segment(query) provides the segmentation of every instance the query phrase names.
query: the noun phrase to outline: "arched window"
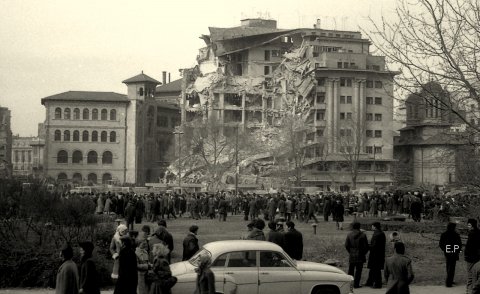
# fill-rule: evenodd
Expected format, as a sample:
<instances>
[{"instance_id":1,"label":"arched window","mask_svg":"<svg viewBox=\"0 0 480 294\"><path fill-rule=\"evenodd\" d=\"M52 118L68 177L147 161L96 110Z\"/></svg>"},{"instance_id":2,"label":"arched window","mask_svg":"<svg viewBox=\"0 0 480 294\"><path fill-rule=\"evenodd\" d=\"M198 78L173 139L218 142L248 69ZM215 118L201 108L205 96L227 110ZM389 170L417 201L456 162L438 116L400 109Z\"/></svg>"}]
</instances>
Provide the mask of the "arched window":
<instances>
[{"instance_id":1,"label":"arched window","mask_svg":"<svg viewBox=\"0 0 480 294\"><path fill-rule=\"evenodd\" d=\"M70 119L71 117L71 112L70 108L66 108L64 111L64 119Z\"/></svg>"},{"instance_id":2,"label":"arched window","mask_svg":"<svg viewBox=\"0 0 480 294\"><path fill-rule=\"evenodd\" d=\"M54 137L54 141L61 141L61 131L59 130L55 130Z\"/></svg>"},{"instance_id":3,"label":"arched window","mask_svg":"<svg viewBox=\"0 0 480 294\"><path fill-rule=\"evenodd\" d=\"M110 142L116 142L116 133L115 131L111 131L110 134Z\"/></svg>"},{"instance_id":4,"label":"arched window","mask_svg":"<svg viewBox=\"0 0 480 294\"><path fill-rule=\"evenodd\" d=\"M89 109L85 108L83 110L83 120L88 120L89 118Z\"/></svg>"},{"instance_id":5,"label":"arched window","mask_svg":"<svg viewBox=\"0 0 480 294\"><path fill-rule=\"evenodd\" d=\"M70 141L70 134L69 130L65 130L64 133L64 141Z\"/></svg>"},{"instance_id":6,"label":"arched window","mask_svg":"<svg viewBox=\"0 0 480 294\"><path fill-rule=\"evenodd\" d=\"M55 111L55 119L61 119L62 117L62 112L61 108L56 108Z\"/></svg>"},{"instance_id":7,"label":"arched window","mask_svg":"<svg viewBox=\"0 0 480 294\"><path fill-rule=\"evenodd\" d=\"M80 131L77 130L73 131L73 141L79 141L79 132Z\"/></svg>"},{"instance_id":8,"label":"arched window","mask_svg":"<svg viewBox=\"0 0 480 294\"><path fill-rule=\"evenodd\" d=\"M59 173L57 177L57 180L60 181L66 181L68 178L66 174L64 173Z\"/></svg>"},{"instance_id":9,"label":"arched window","mask_svg":"<svg viewBox=\"0 0 480 294\"><path fill-rule=\"evenodd\" d=\"M92 112L92 120L98 120L98 109L93 109Z\"/></svg>"},{"instance_id":10,"label":"arched window","mask_svg":"<svg viewBox=\"0 0 480 294\"><path fill-rule=\"evenodd\" d=\"M87 178L89 183L96 184L97 182L97 175L95 173L91 173L87 176L89 177Z\"/></svg>"},{"instance_id":11,"label":"arched window","mask_svg":"<svg viewBox=\"0 0 480 294\"><path fill-rule=\"evenodd\" d=\"M98 159L98 157L97 152L93 151L90 151L88 154L87 159L87 163L90 164L96 164Z\"/></svg>"},{"instance_id":12,"label":"arched window","mask_svg":"<svg viewBox=\"0 0 480 294\"><path fill-rule=\"evenodd\" d=\"M116 111L117 110L114 109L110 110L110 120L116 120Z\"/></svg>"},{"instance_id":13,"label":"arched window","mask_svg":"<svg viewBox=\"0 0 480 294\"><path fill-rule=\"evenodd\" d=\"M98 140L98 133L97 131L93 131L92 134L92 142L97 142Z\"/></svg>"},{"instance_id":14,"label":"arched window","mask_svg":"<svg viewBox=\"0 0 480 294\"><path fill-rule=\"evenodd\" d=\"M68 163L68 155L67 151L64 150L60 150L57 154L57 163Z\"/></svg>"},{"instance_id":15,"label":"arched window","mask_svg":"<svg viewBox=\"0 0 480 294\"><path fill-rule=\"evenodd\" d=\"M107 133L106 131L102 131L101 134L101 142L107 142Z\"/></svg>"},{"instance_id":16,"label":"arched window","mask_svg":"<svg viewBox=\"0 0 480 294\"><path fill-rule=\"evenodd\" d=\"M78 151L74 151L72 155L72 163L77 164L81 164L83 161L83 156L82 152L77 150Z\"/></svg>"},{"instance_id":17,"label":"arched window","mask_svg":"<svg viewBox=\"0 0 480 294\"><path fill-rule=\"evenodd\" d=\"M144 89L141 87L139 90L139 96L143 96L144 94Z\"/></svg>"},{"instance_id":18,"label":"arched window","mask_svg":"<svg viewBox=\"0 0 480 294\"><path fill-rule=\"evenodd\" d=\"M80 110L79 108L75 108L73 112L73 119L75 120L79 120L80 118Z\"/></svg>"},{"instance_id":19,"label":"arched window","mask_svg":"<svg viewBox=\"0 0 480 294\"><path fill-rule=\"evenodd\" d=\"M82 181L82 175L79 173L74 173L72 177L72 181L75 183L81 183Z\"/></svg>"},{"instance_id":20,"label":"arched window","mask_svg":"<svg viewBox=\"0 0 480 294\"><path fill-rule=\"evenodd\" d=\"M89 141L89 132L85 130L84 132L83 130L82 137L82 141L87 142Z\"/></svg>"},{"instance_id":21,"label":"arched window","mask_svg":"<svg viewBox=\"0 0 480 294\"><path fill-rule=\"evenodd\" d=\"M109 151L105 151L102 156L102 164L112 164L112 153Z\"/></svg>"},{"instance_id":22,"label":"arched window","mask_svg":"<svg viewBox=\"0 0 480 294\"><path fill-rule=\"evenodd\" d=\"M104 174L103 174L102 178L102 182L103 184L107 184L109 180L110 182L112 179L112 177L110 173L106 173Z\"/></svg>"},{"instance_id":23,"label":"arched window","mask_svg":"<svg viewBox=\"0 0 480 294\"><path fill-rule=\"evenodd\" d=\"M102 109L101 112L101 120L107 120L107 113L108 115L107 109Z\"/></svg>"}]
</instances>

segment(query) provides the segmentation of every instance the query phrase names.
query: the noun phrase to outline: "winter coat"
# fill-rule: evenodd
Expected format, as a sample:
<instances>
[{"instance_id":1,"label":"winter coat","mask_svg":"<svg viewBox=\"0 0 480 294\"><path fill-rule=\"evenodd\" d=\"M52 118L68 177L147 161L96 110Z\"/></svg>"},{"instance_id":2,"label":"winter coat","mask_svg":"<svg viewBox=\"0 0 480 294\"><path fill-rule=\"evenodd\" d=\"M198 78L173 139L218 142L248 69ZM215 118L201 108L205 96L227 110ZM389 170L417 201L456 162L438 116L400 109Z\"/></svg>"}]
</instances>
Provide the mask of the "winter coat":
<instances>
[{"instance_id":1,"label":"winter coat","mask_svg":"<svg viewBox=\"0 0 480 294\"><path fill-rule=\"evenodd\" d=\"M366 236L363 232L353 229L347 236L345 244L345 247L349 254L349 263L364 263L366 260L366 255L369 250L368 240Z\"/></svg>"},{"instance_id":2,"label":"winter coat","mask_svg":"<svg viewBox=\"0 0 480 294\"><path fill-rule=\"evenodd\" d=\"M190 233L184 238L183 243L183 254L182 261L189 260L199 249L199 247L198 240L195 234L191 233Z\"/></svg>"},{"instance_id":3,"label":"winter coat","mask_svg":"<svg viewBox=\"0 0 480 294\"><path fill-rule=\"evenodd\" d=\"M174 248L174 244L172 235L168 232L166 228L162 226L159 226L149 241L150 247L151 248L153 248L154 244L161 243L166 245L170 251L170 252L167 257L167 259L170 263L171 259L171 254Z\"/></svg>"},{"instance_id":4,"label":"winter coat","mask_svg":"<svg viewBox=\"0 0 480 294\"><path fill-rule=\"evenodd\" d=\"M79 294L79 276L77 267L75 263L71 260L67 260L63 262L58 271L56 278L56 283L55 294Z\"/></svg>"},{"instance_id":5,"label":"winter coat","mask_svg":"<svg viewBox=\"0 0 480 294\"><path fill-rule=\"evenodd\" d=\"M267 241L274 243L278 245L283 249L285 250L285 237L283 233L271 230L267 235Z\"/></svg>"},{"instance_id":6,"label":"winter coat","mask_svg":"<svg viewBox=\"0 0 480 294\"><path fill-rule=\"evenodd\" d=\"M258 240L265 241L266 239L263 231L257 228L253 228L252 231L250 231L246 239L249 240Z\"/></svg>"},{"instance_id":7,"label":"winter coat","mask_svg":"<svg viewBox=\"0 0 480 294\"><path fill-rule=\"evenodd\" d=\"M285 205L285 201L282 199L280 199L278 203L278 207L279 213L285 213L285 209L286 209Z\"/></svg>"},{"instance_id":8,"label":"winter coat","mask_svg":"<svg viewBox=\"0 0 480 294\"><path fill-rule=\"evenodd\" d=\"M344 220L344 212L345 210L343 204L339 203L335 203L333 206L333 220L337 222L343 222Z\"/></svg>"},{"instance_id":9,"label":"winter coat","mask_svg":"<svg viewBox=\"0 0 480 294\"><path fill-rule=\"evenodd\" d=\"M88 294L100 294L100 290L98 278L98 273L96 269L95 263L91 257L81 262L80 269L80 277L79 288L83 290L83 293Z\"/></svg>"},{"instance_id":10,"label":"winter coat","mask_svg":"<svg viewBox=\"0 0 480 294\"><path fill-rule=\"evenodd\" d=\"M467 241L465 247L464 254L464 260L470 263L475 263L479 261L480 259L480 230L476 228L469 232Z\"/></svg>"},{"instance_id":11,"label":"winter coat","mask_svg":"<svg viewBox=\"0 0 480 294\"><path fill-rule=\"evenodd\" d=\"M385 278L387 281L387 289L386 294L409 294L409 284L413 281L414 277L410 259L404 255L400 255L395 253L395 254L387 259L385 264L384 273Z\"/></svg>"},{"instance_id":12,"label":"winter coat","mask_svg":"<svg viewBox=\"0 0 480 294\"><path fill-rule=\"evenodd\" d=\"M218 206L218 210L219 214L227 214L228 204L226 200L225 199L221 199Z\"/></svg>"},{"instance_id":13,"label":"winter coat","mask_svg":"<svg viewBox=\"0 0 480 294\"><path fill-rule=\"evenodd\" d=\"M137 288L138 279L137 270L137 257L133 249L125 247L121 250L118 258L119 262L119 273L118 277L113 294L136 294Z\"/></svg>"},{"instance_id":14,"label":"winter coat","mask_svg":"<svg viewBox=\"0 0 480 294\"><path fill-rule=\"evenodd\" d=\"M196 286L196 288L194 294L214 294L215 292L215 278L214 274L211 270L207 268L202 272L197 275Z\"/></svg>"},{"instance_id":15,"label":"winter coat","mask_svg":"<svg viewBox=\"0 0 480 294\"><path fill-rule=\"evenodd\" d=\"M289 230L284 234L285 242L285 246L284 248L286 253L293 259L297 260L301 260L303 256L303 237L301 233L295 229L294 228Z\"/></svg>"},{"instance_id":16,"label":"winter coat","mask_svg":"<svg viewBox=\"0 0 480 294\"><path fill-rule=\"evenodd\" d=\"M166 288L161 285L162 283L160 280L168 278L172 276L168 261L165 258L161 257L157 257L154 261L153 268L152 266L152 271L157 274L158 278L160 279L159 281L155 281L151 284L149 294L168 294L172 293L170 288Z\"/></svg>"},{"instance_id":17,"label":"winter coat","mask_svg":"<svg viewBox=\"0 0 480 294\"><path fill-rule=\"evenodd\" d=\"M462 241L460 235L454 230L448 230L441 234L441 235L439 243L439 246L446 256L449 256L456 257L456 260L458 260L460 251L462 248ZM454 245L459 246L457 250L455 246L455 252L454 249Z\"/></svg>"},{"instance_id":18,"label":"winter coat","mask_svg":"<svg viewBox=\"0 0 480 294\"><path fill-rule=\"evenodd\" d=\"M386 241L386 237L384 232L380 230L376 229L373 233L370 244L370 251L368 259L367 267L370 269L380 269L380 270L384 268L385 257Z\"/></svg>"}]
</instances>

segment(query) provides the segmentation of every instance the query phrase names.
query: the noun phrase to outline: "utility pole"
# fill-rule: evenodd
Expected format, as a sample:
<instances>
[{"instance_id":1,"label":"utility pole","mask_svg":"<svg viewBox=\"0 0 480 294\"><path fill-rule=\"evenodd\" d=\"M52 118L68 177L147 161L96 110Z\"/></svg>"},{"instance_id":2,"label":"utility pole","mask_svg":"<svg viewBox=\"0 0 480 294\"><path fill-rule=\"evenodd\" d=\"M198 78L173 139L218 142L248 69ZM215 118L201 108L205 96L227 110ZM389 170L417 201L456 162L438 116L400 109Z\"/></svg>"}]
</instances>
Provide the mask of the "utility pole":
<instances>
[{"instance_id":1,"label":"utility pole","mask_svg":"<svg viewBox=\"0 0 480 294\"><path fill-rule=\"evenodd\" d=\"M184 132L180 130L172 132L174 135L178 135L178 181L179 193L181 193L181 135L185 133Z\"/></svg>"},{"instance_id":2,"label":"utility pole","mask_svg":"<svg viewBox=\"0 0 480 294\"><path fill-rule=\"evenodd\" d=\"M237 124L236 131L235 151L235 160L236 164L235 177L235 195L238 196L238 174L239 170L238 161L238 142L239 124Z\"/></svg>"}]
</instances>

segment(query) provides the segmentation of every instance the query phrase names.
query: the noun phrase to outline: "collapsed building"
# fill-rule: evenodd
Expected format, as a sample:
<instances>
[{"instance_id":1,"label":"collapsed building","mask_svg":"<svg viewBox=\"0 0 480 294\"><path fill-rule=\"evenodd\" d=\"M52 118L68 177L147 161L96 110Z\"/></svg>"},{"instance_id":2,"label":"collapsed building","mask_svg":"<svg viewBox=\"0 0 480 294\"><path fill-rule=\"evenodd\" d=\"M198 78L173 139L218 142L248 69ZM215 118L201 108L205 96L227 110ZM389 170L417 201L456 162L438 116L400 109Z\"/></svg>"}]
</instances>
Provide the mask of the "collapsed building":
<instances>
[{"instance_id":1,"label":"collapsed building","mask_svg":"<svg viewBox=\"0 0 480 294\"><path fill-rule=\"evenodd\" d=\"M392 183L393 164L393 78L395 74L385 69L385 57L370 54L370 40L362 38L360 32L321 29L318 22L313 28L279 29L275 20L257 19L243 19L239 27L225 28L209 28L210 34L201 36L207 46L200 48L196 67L182 70L183 79L180 105L182 126L186 135L208 119L217 121L226 140L241 132L262 143L256 154L243 155L240 164L240 182L245 183L251 181L264 187L290 186L289 180L279 183L276 169L294 169L292 160L283 155L279 130L286 116L292 116L302 121L301 136L298 144L304 157L301 164L302 175L298 182L303 186L317 187L323 190L346 190L357 187L377 185L388 185ZM202 162L197 162L191 169L183 168L182 177L191 176L202 169ZM223 161L228 161L232 157L225 155ZM171 166L172 173L178 173L175 167ZM231 167L229 173L235 173L235 167Z\"/></svg>"}]
</instances>

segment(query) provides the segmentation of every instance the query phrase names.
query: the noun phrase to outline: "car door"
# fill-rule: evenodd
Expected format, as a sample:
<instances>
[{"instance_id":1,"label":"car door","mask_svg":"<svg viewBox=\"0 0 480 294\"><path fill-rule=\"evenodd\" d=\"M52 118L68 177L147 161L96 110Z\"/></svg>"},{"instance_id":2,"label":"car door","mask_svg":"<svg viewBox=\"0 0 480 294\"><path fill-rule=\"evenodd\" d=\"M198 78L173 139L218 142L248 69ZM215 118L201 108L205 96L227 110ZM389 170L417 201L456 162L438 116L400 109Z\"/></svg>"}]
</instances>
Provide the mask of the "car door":
<instances>
[{"instance_id":1,"label":"car door","mask_svg":"<svg viewBox=\"0 0 480 294\"><path fill-rule=\"evenodd\" d=\"M274 251L259 251L259 258L260 265L259 270L259 293L266 294L300 293L301 289L301 274L294 266L289 259L284 256L283 253Z\"/></svg>"},{"instance_id":2,"label":"car door","mask_svg":"<svg viewBox=\"0 0 480 294\"><path fill-rule=\"evenodd\" d=\"M231 252L228 254L227 265L224 274L225 280L233 280L236 285L236 294L258 294L258 278L257 253L256 251L237 251L235 252Z\"/></svg>"},{"instance_id":3,"label":"car door","mask_svg":"<svg viewBox=\"0 0 480 294\"><path fill-rule=\"evenodd\" d=\"M228 253L221 255L213 261L211 266L210 268L214 274L215 280L215 288L217 291L221 291L224 293L228 293L230 292L226 292L225 286L226 282L224 275L226 268L226 264L228 256ZM228 288L232 288L231 284L230 287L226 287Z\"/></svg>"}]
</instances>

